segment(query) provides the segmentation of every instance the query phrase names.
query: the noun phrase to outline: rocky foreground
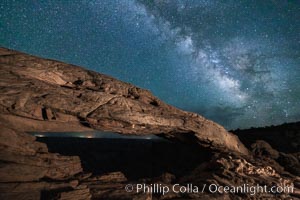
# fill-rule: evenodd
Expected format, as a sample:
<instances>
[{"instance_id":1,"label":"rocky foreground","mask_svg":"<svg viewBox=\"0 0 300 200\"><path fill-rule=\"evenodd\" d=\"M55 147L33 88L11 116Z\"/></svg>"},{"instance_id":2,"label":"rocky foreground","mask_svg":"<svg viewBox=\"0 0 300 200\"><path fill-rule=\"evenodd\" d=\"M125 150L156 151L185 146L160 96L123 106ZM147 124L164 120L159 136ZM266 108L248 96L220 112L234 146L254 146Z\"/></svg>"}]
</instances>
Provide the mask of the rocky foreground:
<instances>
[{"instance_id":1,"label":"rocky foreground","mask_svg":"<svg viewBox=\"0 0 300 200\"><path fill-rule=\"evenodd\" d=\"M248 133L252 143L244 145L235 134L228 132L221 126L196 114L183 111L168 105L153 96L150 92L107 76L75 66L56 61L39 58L4 48L0 48L0 162L0 199L7 199L300 199L300 181L299 167L300 153L298 140L293 140L293 150L287 148L273 149L272 138L269 145L269 139L259 134ZM194 152L193 162L182 161L178 158L178 162L187 165L193 163L193 167L188 170L184 168L177 170L167 167L165 172L158 176L137 177L133 178L128 176L124 171L112 171L101 174L93 174L83 168L79 156L63 156L49 151L45 144L37 141L25 132L78 131L88 131L91 130L111 131L123 134L156 134L176 144L183 144L192 150L186 150L181 152ZM175 183L184 186L190 183L201 188L205 185L214 184L224 186L258 185L277 186L289 186L294 188L293 192L284 192L260 193L253 195L249 193L212 193L206 188L198 193L192 192L159 194L139 192L126 192L125 187L130 183L134 188L138 183L153 184L172 187ZM300 130L299 126L291 133L295 139L300 137ZM175 158L178 156L171 153L170 157ZM243 140L247 137L239 135ZM282 136L277 134L279 141Z\"/></svg>"}]
</instances>

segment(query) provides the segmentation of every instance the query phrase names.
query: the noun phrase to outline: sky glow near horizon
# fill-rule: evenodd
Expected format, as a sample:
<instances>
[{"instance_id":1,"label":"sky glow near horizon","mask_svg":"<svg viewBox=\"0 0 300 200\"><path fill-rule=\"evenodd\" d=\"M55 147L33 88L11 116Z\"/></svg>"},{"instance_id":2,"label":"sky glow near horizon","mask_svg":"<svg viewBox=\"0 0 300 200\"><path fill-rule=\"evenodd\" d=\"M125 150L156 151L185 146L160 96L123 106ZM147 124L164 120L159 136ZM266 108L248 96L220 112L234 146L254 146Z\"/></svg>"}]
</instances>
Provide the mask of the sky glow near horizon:
<instances>
[{"instance_id":1,"label":"sky glow near horizon","mask_svg":"<svg viewBox=\"0 0 300 200\"><path fill-rule=\"evenodd\" d=\"M119 79L150 90L159 98L172 105L182 109L198 113L219 123L229 129L271 125L300 120L300 1L261 0L219 1L211 0L169 1L99 0L73 2L69 1L1 1L0 6L0 44L5 47L82 66L98 72L107 74Z\"/></svg>"}]
</instances>

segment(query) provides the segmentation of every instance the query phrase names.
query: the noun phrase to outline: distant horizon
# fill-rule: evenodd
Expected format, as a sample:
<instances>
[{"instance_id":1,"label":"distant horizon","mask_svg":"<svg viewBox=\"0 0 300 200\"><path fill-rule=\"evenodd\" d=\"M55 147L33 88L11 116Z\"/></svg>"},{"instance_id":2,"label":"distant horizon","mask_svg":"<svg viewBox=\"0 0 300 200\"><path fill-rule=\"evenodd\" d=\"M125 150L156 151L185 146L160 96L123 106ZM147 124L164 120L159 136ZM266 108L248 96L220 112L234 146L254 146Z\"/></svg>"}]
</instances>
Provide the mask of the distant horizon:
<instances>
[{"instance_id":1,"label":"distant horizon","mask_svg":"<svg viewBox=\"0 0 300 200\"><path fill-rule=\"evenodd\" d=\"M101 131L94 129L95 130L87 131L81 131L75 132L77 131L67 132L56 132L58 131L51 132L47 131L43 132L44 131L34 132L27 132L27 133L36 137L50 137L57 138L55 137L62 138L60 137L67 138L73 138L98 139L123 139L154 140L164 140L164 138L153 134L123 134L118 133L109 131ZM266 126L262 127L253 127L245 129L242 129L228 130L226 131L232 132L239 131L243 131L255 129L265 129L272 128L280 126L289 125L300 123L300 121L296 121L298 122L282 123L284 124Z\"/></svg>"},{"instance_id":2,"label":"distant horizon","mask_svg":"<svg viewBox=\"0 0 300 200\"><path fill-rule=\"evenodd\" d=\"M168 104L187 111L194 112L220 124L228 130L276 125L300 120L300 22L300 4L295 1L232 1L191 1L183 2L178 0L163 2L157 1L151 2L143 0L81 1L74 3L66 1L45 1L33 2L25 0L18 2L1 2L0 45L37 56L61 61L96 71L151 91L157 97Z\"/></svg>"},{"instance_id":3,"label":"distant horizon","mask_svg":"<svg viewBox=\"0 0 300 200\"><path fill-rule=\"evenodd\" d=\"M238 128L232 129L229 128L229 129L225 127L227 131L231 131L242 130L253 129L266 128L274 126L280 126L285 124L289 124L296 123L300 122L300 120L295 120L297 121L291 121L279 122L276 124L269 124L258 126L250 126L242 128L236 127ZM57 61L66 63L66 64L70 64L79 67L102 74L104 73L99 72L92 69L88 69L88 68L84 66L80 66L73 63L68 63L67 62L55 59L56 58L41 57L41 58L49 60ZM35 57L40 57L39 55L35 55L28 52L21 51L16 49L12 49L7 47L0 46L0 48L5 48L11 50L17 51L21 53L25 53ZM65 132L52 132L55 133L67 133ZM108 74L103 74L105 75L110 76L113 78L115 78ZM213 120L208 118L206 119L211 120L215 122L217 122ZM128 83L134 85L133 83L127 82L125 83ZM125 82L125 81L118 79L117 80ZM196 113L198 114L204 116L200 113ZM196 112L190 111L188 111L194 113ZM141 88L144 89L148 89L146 88ZM152 91L149 92L153 93ZM221 125L223 126L224 125L220 124ZM95 131L97 131L96 129ZM47 131L46 133L48 133ZM74 133L76 133L75 131ZM109 131L108 133L110 133ZM116 134L118 134L117 132Z\"/></svg>"},{"instance_id":4,"label":"distant horizon","mask_svg":"<svg viewBox=\"0 0 300 200\"><path fill-rule=\"evenodd\" d=\"M112 139L139 139L150 140L148 139L155 140L160 140L163 138L152 134L139 135L137 134L121 134L113 132L103 131L93 130L95 131L91 131L67 132L29 132L27 133L36 137L59 137L78 138L87 138L91 139L93 138Z\"/></svg>"}]
</instances>

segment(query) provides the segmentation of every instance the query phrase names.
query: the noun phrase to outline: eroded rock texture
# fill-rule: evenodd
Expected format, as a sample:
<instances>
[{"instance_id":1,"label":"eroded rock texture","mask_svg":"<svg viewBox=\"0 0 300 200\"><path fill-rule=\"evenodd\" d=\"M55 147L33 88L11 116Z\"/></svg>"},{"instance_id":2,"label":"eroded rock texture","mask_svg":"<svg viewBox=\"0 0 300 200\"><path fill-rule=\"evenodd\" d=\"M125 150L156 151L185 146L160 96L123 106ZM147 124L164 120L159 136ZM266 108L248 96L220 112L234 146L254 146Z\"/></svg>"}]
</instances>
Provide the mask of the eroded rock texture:
<instances>
[{"instance_id":1,"label":"eroded rock texture","mask_svg":"<svg viewBox=\"0 0 300 200\"><path fill-rule=\"evenodd\" d=\"M292 148L278 148L279 142L272 140L272 130L268 137L258 134L247 133L243 135L238 132L248 149L243 144L235 135L226 131L223 127L196 114L183 111L168 105L153 96L150 92L107 76L75 66L56 61L39 58L0 47L0 199L83 199L145 199L149 200L153 199L300 199L299 162L300 158L298 137L299 129L295 128L282 138L291 138ZM165 138L174 143L151 145L158 154L151 157L159 162L149 161L150 157L144 157L137 162L133 160L119 171L108 170L105 174L89 173L84 166L91 165L91 155L95 159L94 166L100 172L104 171L104 161L118 161L119 156L126 160L123 149L119 153L115 151L98 151L98 147L91 145L92 152L83 152L82 141L74 143L75 140L62 141L63 148L70 147L67 151L62 149L58 151L69 156L64 156L49 151L52 142L45 140L49 147L24 132L77 131L88 131L93 129L117 132L121 134L156 134ZM138 192L125 192L125 186L130 183L134 187L141 182L150 185L155 183L171 187L175 184L179 187L191 183L201 188L205 185L214 184L222 186L240 186L244 184L274 186L294 186L293 193L262 193L253 195L249 193L213 193L206 189L197 193L178 193L170 192L166 195ZM130 173L124 169L135 166L143 170L148 163L157 164L160 176L142 173L138 176L133 176L136 171ZM135 146L129 149L146 150L146 145L142 143L143 147ZM77 156L70 156L74 152L78 152L79 147L81 159ZM282 139L281 134L275 134L278 140ZM56 141L54 147L59 150L59 145ZM103 144L102 150L106 148Z\"/></svg>"},{"instance_id":2,"label":"eroded rock texture","mask_svg":"<svg viewBox=\"0 0 300 200\"><path fill-rule=\"evenodd\" d=\"M39 58L7 49L1 48L0 53L0 120L22 131L76 131L92 129L112 131L125 134L161 134L168 138L175 138L182 141L194 139L190 141L212 148L239 152L247 155L247 150L235 135L228 132L221 126L198 115L180 110L166 104L155 97L148 91L120 81L110 77L75 66L56 61Z\"/></svg>"},{"instance_id":3,"label":"eroded rock texture","mask_svg":"<svg viewBox=\"0 0 300 200\"><path fill-rule=\"evenodd\" d=\"M35 141L35 137L12 129L1 123L0 124L0 161L1 159L0 168L0 195L1 199L40 199L41 191L75 188L78 184L78 180L72 180L74 176L82 171L81 163L79 157L73 156L62 156L58 154L49 153L46 145Z\"/></svg>"}]
</instances>

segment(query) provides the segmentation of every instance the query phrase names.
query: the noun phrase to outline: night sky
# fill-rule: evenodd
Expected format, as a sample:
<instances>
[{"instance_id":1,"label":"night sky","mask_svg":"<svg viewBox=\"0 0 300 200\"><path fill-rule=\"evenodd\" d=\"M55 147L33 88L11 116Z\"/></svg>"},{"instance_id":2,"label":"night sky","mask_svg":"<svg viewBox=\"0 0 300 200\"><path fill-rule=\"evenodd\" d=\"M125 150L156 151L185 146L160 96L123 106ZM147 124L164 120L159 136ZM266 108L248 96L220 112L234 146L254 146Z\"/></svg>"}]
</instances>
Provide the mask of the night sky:
<instances>
[{"instance_id":1,"label":"night sky","mask_svg":"<svg viewBox=\"0 0 300 200\"><path fill-rule=\"evenodd\" d=\"M300 120L300 0L237 0L217 1L213 0L163 1L106 0L96 1L22 1L0 0L0 45L43 57L55 59L82 66L95 71L107 74L119 79L150 90L159 98L172 105L185 110L196 112L219 123L229 129L276 124Z\"/></svg>"}]
</instances>

